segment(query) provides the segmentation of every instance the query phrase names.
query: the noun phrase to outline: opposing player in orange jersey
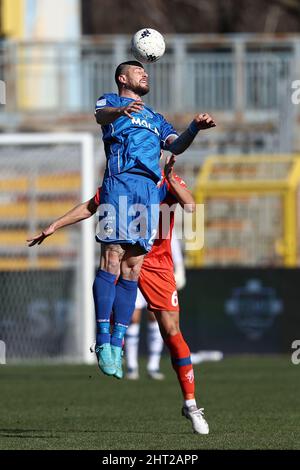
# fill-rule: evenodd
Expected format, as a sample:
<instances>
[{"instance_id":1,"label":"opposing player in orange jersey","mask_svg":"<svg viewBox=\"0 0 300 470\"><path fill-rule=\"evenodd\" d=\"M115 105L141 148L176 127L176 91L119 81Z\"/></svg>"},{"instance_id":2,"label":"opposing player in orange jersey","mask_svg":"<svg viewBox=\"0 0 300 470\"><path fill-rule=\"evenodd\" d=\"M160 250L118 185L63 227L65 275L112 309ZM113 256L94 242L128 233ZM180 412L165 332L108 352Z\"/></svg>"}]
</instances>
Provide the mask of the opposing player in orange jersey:
<instances>
[{"instance_id":1,"label":"opposing player in orange jersey","mask_svg":"<svg viewBox=\"0 0 300 470\"><path fill-rule=\"evenodd\" d=\"M175 158L172 154L166 161L163 178L160 187L160 197L161 203L158 235L149 254L145 257L139 277L139 287L148 304L147 308L154 313L158 323L164 341L169 350L173 367L176 372L181 388L184 401L182 409L182 415L191 420L194 432L201 434L209 434L209 428L203 413L203 408L198 409L195 398L195 390L194 373L189 348L181 333L179 323L179 308L171 249L171 241L174 224L174 211L178 202L185 210L192 213L195 209L195 203L192 195L181 178L174 173ZM96 212L99 205L101 188L98 188L96 195L91 199L77 206L51 224L39 234L28 240L30 246L42 243L46 237L52 234L58 229L89 217Z\"/></svg>"}]
</instances>

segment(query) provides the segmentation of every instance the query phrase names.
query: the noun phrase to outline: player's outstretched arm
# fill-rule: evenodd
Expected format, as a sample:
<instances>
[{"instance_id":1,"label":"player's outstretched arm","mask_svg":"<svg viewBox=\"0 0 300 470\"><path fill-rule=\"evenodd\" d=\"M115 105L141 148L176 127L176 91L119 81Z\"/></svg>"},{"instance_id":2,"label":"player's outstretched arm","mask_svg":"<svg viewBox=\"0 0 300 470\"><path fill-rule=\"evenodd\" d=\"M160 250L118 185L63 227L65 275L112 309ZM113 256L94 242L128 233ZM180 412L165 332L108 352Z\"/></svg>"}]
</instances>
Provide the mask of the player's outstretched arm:
<instances>
[{"instance_id":1,"label":"player's outstretched arm","mask_svg":"<svg viewBox=\"0 0 300 470\"><path fill-rule=\"evenodd\" d=\"M136 113L140 112L143 108L144 104L141 100L136 100L126 106L117 108L115 107L104 107L96 110L95 115L96 120L98 124L102 125L106 125L110 124L120 117L125 116L131 119L133 117L131 113Z\"/></svg>"},{"instance_id":2,"label":"player's outstretched arm","mask_svg":"<svg viewBox=\"0 0 300 470\"><path fill-rule=\"evenodd\" d=\"M166 162L164 169L164 174L170 185L170 188L181 206L186 212L194 212L196 207L195 201L190 191L186 187L182 180L181 181L175 178L174 171L174 165L176 161L176 157L173 155L169 156L171 157L167 157Z\"/></svg>"},{"instance_id":3,"label":"player's outstretched arm","mask_svg":"<svg viewBox=\"0 0 300 470\"><path fill-rule=\"evenodd\" d=\"M196 115L194 119L186 130L176 138L177 137L171 136L166 142L165 149L171 152L176 155L178 155L182 153L190 146L197 134L201 130L208 129L216 126L215 122L209 114L205 113Z\"/></svg>"},{"instance_id":4,"label":"player's outstretched arm","mask_svg":"<svg viewBox=\"0 0 300 470\"><path fill-rule=\"evenodd\" d=\"M37 244L40 245L46 238L50 236L57 230L63 227L73 224L90 217L96 212L98 206L95 202L94 198L89 200L76 206L69 211L61 217L57 219L41 232L37 235L31 238L27 239L28 245L29 247L33 246Z\"/></svg>"}]
</instances>

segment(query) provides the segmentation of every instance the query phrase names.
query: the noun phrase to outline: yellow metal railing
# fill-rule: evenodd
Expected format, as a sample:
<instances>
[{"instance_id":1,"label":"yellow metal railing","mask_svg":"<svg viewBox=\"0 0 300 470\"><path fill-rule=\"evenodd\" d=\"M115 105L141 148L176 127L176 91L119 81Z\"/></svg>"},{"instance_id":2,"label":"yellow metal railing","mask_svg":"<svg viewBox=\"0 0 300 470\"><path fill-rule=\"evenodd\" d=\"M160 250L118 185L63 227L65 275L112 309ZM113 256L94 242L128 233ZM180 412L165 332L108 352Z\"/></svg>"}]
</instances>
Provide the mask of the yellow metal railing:
<instances>
[{"instance_id":1,"label":"yellow metal railing","mask_svg":"<svg viewBox=\"0 0 300 470\"><path fill-rule=\"evenodd\" d=\"M282 257L282 264L287 267L296 267L298 258L297 247L298 234L297 229L297 191L300 184L300 155L260 155L248 156L212 156L206 160L198 176L194 190L196 202L205 205L207 201L213 198L224 200L228 198L232 200L248 197L278 196L281 200L282 214L282 240L273 240L276 253ZM209 249L204 242L204 249L193 252L188 252L188 265L193 266L201 266L206 264L206 255ZM221 247L215 248L214 253L224 253L225 248ZM227 222L223 220L219 225L224 227ZM231 223L226 226L230 231ZM205 220L208 215L205 209ZM235 225L234 230L238 230Z\"/></svg>"}]
</instances>

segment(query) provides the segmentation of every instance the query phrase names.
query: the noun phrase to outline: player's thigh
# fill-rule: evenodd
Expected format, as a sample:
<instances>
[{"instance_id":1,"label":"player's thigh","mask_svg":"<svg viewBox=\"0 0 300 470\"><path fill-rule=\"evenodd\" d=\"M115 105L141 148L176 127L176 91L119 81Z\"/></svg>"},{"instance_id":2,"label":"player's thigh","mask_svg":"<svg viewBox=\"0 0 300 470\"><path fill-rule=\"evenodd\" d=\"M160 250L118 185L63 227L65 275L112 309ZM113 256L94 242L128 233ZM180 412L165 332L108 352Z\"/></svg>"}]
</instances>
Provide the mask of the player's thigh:
<instances>
[{"instance_id":1,"label":"player's thigh","mask_svg":"<svg viewBox=\"0 0 300 470\"><path fill-rule=\"evenodd\" d=\"M128 279L137 280L139 276L145 254L144 250L138 245L130 246L132 245L122 245L124 250L124 254L122 258L120 269L121 269L121 274L124 279Z\"/></svg>"}]
</instances>

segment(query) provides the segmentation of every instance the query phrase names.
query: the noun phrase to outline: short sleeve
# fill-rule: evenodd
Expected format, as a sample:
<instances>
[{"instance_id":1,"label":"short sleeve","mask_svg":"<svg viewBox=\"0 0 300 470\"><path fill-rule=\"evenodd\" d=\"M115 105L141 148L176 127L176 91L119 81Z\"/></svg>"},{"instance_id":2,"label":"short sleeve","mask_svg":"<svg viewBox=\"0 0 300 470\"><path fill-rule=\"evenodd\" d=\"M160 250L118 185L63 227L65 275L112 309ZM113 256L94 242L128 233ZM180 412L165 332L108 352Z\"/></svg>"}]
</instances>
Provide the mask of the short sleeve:
<instances>
[{"instance_id":1,"label":"short sleeve","mask_svg":"<svg viewBox=\"0 0 300 470\"><path fill-rule=\"evenodd\" d=\"M95 106L95 113L99 110L106 107L118 107L119 105L119 100L120 102L118 95L114 94L105 94L98 98L98 99Z\"/></svg>"},{"instance_id":2,"label":"short sleeve","mask_svg":"<svg viewBox=\"0 0 300 470\"><path fill-rule=\"evenodd\" d=\"M161 144L161 148L165 149L165 144L167 139L171 136L178 137L178 134L173 125L168 122L163 116L159 114L161 121L161 129L160 134Z\"/></svg>"}]
</instances>

